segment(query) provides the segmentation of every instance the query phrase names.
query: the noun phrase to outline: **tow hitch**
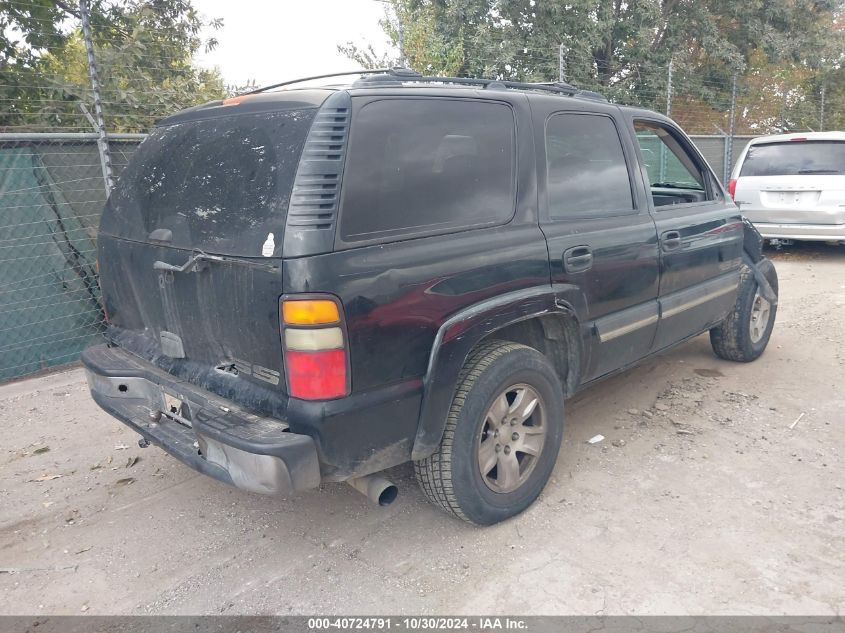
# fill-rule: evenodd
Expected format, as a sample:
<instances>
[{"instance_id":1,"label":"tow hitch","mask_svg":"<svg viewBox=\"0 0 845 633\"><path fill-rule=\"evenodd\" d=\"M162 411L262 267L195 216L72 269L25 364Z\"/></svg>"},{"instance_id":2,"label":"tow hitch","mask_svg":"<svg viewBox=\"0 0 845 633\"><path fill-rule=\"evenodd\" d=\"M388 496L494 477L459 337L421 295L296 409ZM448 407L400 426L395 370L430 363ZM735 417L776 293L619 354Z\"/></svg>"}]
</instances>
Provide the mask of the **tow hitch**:
<instances>
[{"instance_id":1,"label":"tow hitch","mask_svg":"<svg viewBox=\"0 0 845 633\"><path fill-rule=\"evenodd\" d=\"M773 238L769 240L769 244L778 250L779 250L784 246L791 246L795 243L792 239Z\"/></svg>"}]
</instances>

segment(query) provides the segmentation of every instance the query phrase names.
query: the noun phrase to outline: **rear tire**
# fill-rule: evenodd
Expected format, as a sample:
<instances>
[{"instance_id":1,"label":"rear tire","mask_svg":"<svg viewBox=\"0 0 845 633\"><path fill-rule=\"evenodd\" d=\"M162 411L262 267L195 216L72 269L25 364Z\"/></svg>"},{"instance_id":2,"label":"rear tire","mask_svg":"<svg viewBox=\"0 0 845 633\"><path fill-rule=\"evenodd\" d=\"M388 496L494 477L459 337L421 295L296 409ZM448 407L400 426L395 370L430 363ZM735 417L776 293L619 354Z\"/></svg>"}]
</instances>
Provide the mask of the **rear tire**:
<instances>
[{"instance_id":1,"label":"rear tire","mask_svg":"<svg viewBox=\"0 0 845 633\"><path fill-rule=\"evenodd\" d=\"M432 455L415 463L416 477L424 493L431 501L457 517L479 525L491 525L522 512L537 498L547 482L555 465L563 432L563 395L561 385L554 369L544 355L532 348L510 342L492 341L482 344L472 352L461 372L441 443Z\"/></svg>"},{"instance_id":2,"label":"rear tire","mask_svg":"<svg viewBox=\"0 0 845 633\"><path fill-rule=\"evenodd\" d=\"M710 330L711 344L715 354L722 359L738 362L750 362L757 359L764 351L769 341L774 324L777 310L777 304L772 305L762 297L758 284L751 269L743 264L737 301L733 309L721 324ZM778 293L778 279L774 266L769 260L764 258L757 264L776 294Z\"/></svg>"}]
</instances>

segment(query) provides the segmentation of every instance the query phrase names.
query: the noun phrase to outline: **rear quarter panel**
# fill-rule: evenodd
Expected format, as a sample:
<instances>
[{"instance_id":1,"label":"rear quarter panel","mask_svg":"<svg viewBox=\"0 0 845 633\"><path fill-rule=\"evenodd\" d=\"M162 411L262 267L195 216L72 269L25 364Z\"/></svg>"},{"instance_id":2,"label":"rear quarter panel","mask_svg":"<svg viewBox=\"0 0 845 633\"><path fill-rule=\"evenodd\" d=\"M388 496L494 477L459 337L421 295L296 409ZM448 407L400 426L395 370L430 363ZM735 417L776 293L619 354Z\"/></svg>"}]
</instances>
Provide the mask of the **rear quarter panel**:
<instances>
[{"instance_id":1,"label":"rear quarter panel","mask_svg":"<svg viewBox=\"0 0 845 633\"><path fill-rule=\"evenodd\" d=\"M297 415L300 409L311 411L316 407L292 400L289 409L291 423L311 426L309 433L322 438L321 444L335 444L342 438L355 445L354 467L357 473L370 472L408 460L417 431L425 377L437 331L450 316L474 304L506 293L539 286L550 288L548 252L537 218L537 195L530 116L525 95L510 94L496 98L509 101L514 111L517 128L516 161L517 192L512 220L502 225L343 249L321 255L284 259L283 282L285 293L330 293L340 300L346 317L351 373L351 396L323 407L332 414L315 420L311 415Z\"/></svg>"}]
</instances>

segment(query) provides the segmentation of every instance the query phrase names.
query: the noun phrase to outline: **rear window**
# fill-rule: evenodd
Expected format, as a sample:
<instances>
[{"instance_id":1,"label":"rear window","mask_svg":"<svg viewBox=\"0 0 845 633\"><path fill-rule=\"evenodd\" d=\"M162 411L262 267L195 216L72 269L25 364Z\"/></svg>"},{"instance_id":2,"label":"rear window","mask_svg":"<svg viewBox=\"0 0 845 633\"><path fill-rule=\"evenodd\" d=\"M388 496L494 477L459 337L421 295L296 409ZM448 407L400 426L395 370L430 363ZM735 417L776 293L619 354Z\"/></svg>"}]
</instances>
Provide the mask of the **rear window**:
<instances>
[{"instance_id":1,"label":"rear window","mask_svg":"<svg viewBox=\"0 0 845 633\"><path fill-rule=\"evenodd\" d=\"M150 233L158 229L171 230L173 246L207 251L211 253L259 257L270 233L274 234L275 253L279 253L290 194L300 154L316 109L306 109L222 117L182 123L156 129L142 144L123 173L109 200L101 228L105 233L140 241L148 240Z\"/></svg>"},{"instance_id":2,"label":"rear window","mask_svg":"<svg viewBox=\"0 0 845 633\"><path fill-rule=\"evenodd\" d=\"M785 142L758 144L750 147L740 172L740 176L768 176L826 174L845 174L845 142L831 141L787 141Z\"/></svg>"},{"instance_id":3,"label":"rear window","mask_svg":"<svg viewBox=\"0 0 845 633\"><path fill-rule=\"evenodd\" d=\"M340 227L343 242L386 241L465 228L504 223L513 216L515 199L514 121L511 107L502 103L466 100L423 99L376 100L365 105L354 115L349 151L343 181L343 197Z\"/></svg>"}]
</instances>

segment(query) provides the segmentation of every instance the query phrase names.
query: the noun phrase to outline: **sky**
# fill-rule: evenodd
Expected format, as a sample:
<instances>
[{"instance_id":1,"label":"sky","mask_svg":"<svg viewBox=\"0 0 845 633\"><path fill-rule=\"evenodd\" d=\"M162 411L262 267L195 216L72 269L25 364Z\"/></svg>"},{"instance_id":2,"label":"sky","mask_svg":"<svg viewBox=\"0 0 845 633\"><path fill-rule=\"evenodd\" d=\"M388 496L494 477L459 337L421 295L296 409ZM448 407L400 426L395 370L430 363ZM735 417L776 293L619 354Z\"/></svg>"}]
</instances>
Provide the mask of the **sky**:
<instances>
[{"instance_id":1,"label":"sky","mask_svg":"<svg viewBox=\"0 0 845 633\"><path fill-rule=\"evenodd\" d=\"M206 30L204 35L216 37L219 43L214 52L198 54L196 62L202 66L219 68L227 85L243 86L251 79L259 86L307 76L358 69L359 65L337 51L337 45L352 41L359 44L372 44L378 53L389 50L390 43L377 22L384 16L385 3L374 0L193 0L194 7L206 18L223 18L223 27L216 31Z\"/></svg>"}]
</instances>

